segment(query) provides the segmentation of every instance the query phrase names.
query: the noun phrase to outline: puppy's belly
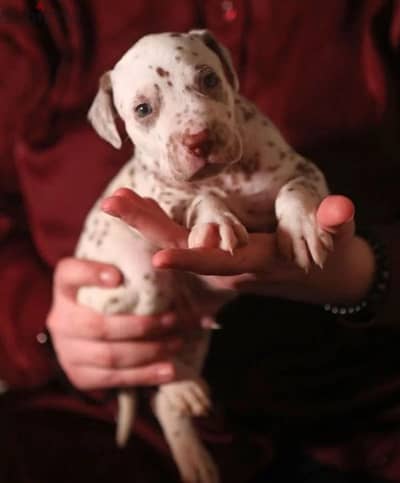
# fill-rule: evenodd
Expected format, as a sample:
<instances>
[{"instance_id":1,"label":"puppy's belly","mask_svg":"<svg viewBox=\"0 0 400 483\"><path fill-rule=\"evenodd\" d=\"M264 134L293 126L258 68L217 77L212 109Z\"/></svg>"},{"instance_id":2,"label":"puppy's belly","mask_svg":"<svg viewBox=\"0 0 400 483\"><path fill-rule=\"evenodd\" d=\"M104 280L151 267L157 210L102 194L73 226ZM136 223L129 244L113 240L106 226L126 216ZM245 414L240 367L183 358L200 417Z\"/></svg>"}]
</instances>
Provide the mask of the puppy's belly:
<instances>
[{"instance_id":1,"label":"puppy's belly","mask_svg":"<svg viewBox=\"0 0 400 483\"><path fill-rule=\"evenodd\" d=\"M110 289L95 287L84 287L79 291L78 298L81 303L105 314L120 313L134 313L138 315L145 315L161 312L169 308L174 294L174 286L172 273L168 271L155 270L152 264L152 257L156 249L145 240L135 231L120 221L100 212L94 212L88 220L87 227L81 238L76 253L78 257L111 264L117 267L123 275L123 282L120 286Z\"/></svg>"}]
</instances>

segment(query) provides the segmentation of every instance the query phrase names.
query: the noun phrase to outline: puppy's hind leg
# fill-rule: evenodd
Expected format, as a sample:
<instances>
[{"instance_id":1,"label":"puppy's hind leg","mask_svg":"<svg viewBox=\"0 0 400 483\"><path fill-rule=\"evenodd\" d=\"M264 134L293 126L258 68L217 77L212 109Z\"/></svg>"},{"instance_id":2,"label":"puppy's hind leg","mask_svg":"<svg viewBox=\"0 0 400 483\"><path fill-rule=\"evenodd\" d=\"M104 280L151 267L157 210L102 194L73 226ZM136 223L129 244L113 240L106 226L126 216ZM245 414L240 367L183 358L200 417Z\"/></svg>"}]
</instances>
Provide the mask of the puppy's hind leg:
<instances>
[{"instance_id":1,"label":"puppy's hind leg","mask_svg":"<svg viewBox=\"0 0 400 483\"><path fill-rule=\"evenodd\" d=\"M186 483L219 483L220 481L218 469L211 456L201 441L193 424L193 417L206 415L211 407L208 384L199 376L208 350L210 339L210 333L204 330L194 331L187 341L184 350L176 364L186 376L186 379L162 385L154 396L153 403L153 409L159 421L181 475L182 480Z\"/></svg>"},{"instance_id":2,"label":"puppy's hind leg","mask_svg":"<svg viewBox=\"0 0 400 483\"><path fill-rule=\"evenodd\" d=\"M215 463L201 441L193 424L192 417L190 414L183 412L172 405L169 399L163 391L159 390L155 395L153 401L153 409L162 427L165 437L168 442L181 476L183 482L188 483L220 483L219 473Z\"/></svg>"}]
</instances>

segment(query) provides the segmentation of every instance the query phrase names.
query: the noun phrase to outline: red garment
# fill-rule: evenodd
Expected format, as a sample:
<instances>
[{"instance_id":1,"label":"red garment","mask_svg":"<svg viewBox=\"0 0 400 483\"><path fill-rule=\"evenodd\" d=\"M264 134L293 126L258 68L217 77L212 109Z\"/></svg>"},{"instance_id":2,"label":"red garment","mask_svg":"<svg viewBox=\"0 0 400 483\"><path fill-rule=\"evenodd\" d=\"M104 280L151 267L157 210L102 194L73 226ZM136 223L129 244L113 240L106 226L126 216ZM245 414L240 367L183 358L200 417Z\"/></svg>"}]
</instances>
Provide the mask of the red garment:
<instances>
[{"instance_id":1,"label":"red garment","mask_svg":"<svg viewBox=\"0 0 400 483\"><path fill-rule=\"evenodd\" d=\"M281 429L285 422L302 428L300 434L307 436L306 428L324 426L327 422L366 418L369 424L396 405L400 392L400 364L397 347L400 304L397 291L400 286L400 212L399 81L400 7L397 1L374 0L356 1L287 0L188 1L65 0L40 2L40 8L27 9L23 0L3 0L0 12L0 64L3 75L0 84L0 278L2 282L0 294L0 378L18 389L39 388L20 397L9 394L3 401L11 400L14 410L37 407L64 409L111 421L112 407L94 408L45 386L54 374L54 365L35 337L43 330L51 296L51 273L57 261L73 251L85 214L110 178L129 157L130 145L118 152L98 138L86 120L86 113L96 91L98 79L139 37L149 32L180 31L207 26L232 50L243 92L270 116L297 149L314 160L324 170L332 190L350 196L356 203L358 221L376 226L389 251L393 273L393 285L390 296L370 329L353 330L327 319L317 308L247 297L223 314L227 329L217 340L208 365L209 376L229 418L219 425L223 435L220 442L214 429L207 439L230 465L222 465L229 482L244 482L271 456L267 433L277 421ZM378 443L360 430L345 443L311 450L323 460L345 467L360 467L400 481L400 444L396 433L380 435ZM164 449L155 430L140 422L136 432L152 446ZM395 456L391 465L378 463L387 445ZM258 317L245 337L238 324ZM257 414L257 424L251 425L247 416ZM234 372L234 382L225 378ZM231 438L238 442L229 449ZM266 324L270 318L280 323ZM245 453L246 444L254 449ZM257 357L266 359L261 365Z\"/></svg>"}]
</instances>

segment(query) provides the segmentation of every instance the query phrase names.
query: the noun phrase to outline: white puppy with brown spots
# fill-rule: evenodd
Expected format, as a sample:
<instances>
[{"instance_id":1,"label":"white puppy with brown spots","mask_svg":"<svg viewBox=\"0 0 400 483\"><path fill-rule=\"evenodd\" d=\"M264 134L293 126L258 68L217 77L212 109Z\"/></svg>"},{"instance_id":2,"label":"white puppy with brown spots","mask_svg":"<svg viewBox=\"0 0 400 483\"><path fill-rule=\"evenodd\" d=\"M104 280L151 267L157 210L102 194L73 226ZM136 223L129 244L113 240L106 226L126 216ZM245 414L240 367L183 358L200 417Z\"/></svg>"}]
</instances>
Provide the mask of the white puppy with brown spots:
<instances>
[{"instance_id":1,"label":"white puppy with brown spots","mask_svg":"<svg viewBox=\"0 0 400 483\"><path fill-rule=\"evenodd\" d=\"M316 208L328 192L324 178L315 165L301 157L288 146L274 125L249 102L238 94L238 81L228 53L207 31L193 31L186 34L167 33L147 36L139 40L121 59L112 70L102 76L98 93L89 112L89 118L98 134L118 149L122 145L115 121L118 115L124 122L126 131L135 146L134 155L111 182L102 198L121 187L133 188L141 196L154 198L172 218L190 228L189 247L200 247L209 243L211 231L218 229L220 249L231 251L247 241L247 231L263 231L276 227L281 252L306 270L312 262L322 266L332 243L330 236L319 228L316 222ZM178 275L169 271L155 270L150 260L157 248L121 221L102 212L98 202L88 216L76 253L78 257L112 263L124 274L124 284L116 289L84 288L80 290L79 301L103 313L155 314L164 311L181 297L197 302L193 275ZM210 406L207 384L199 377L209 342L209 331L194 334L176 363L184 366L188 378L183 381L162 385L153 397L153 407L169 444L183 480L187 482L215 483L219 481L217 467L197 435L192 423L192 417L206 414ZM129 436L134 414L134 392L124 391L120 394L117 441L122 446Z\"/></svg>"}]
</instances>

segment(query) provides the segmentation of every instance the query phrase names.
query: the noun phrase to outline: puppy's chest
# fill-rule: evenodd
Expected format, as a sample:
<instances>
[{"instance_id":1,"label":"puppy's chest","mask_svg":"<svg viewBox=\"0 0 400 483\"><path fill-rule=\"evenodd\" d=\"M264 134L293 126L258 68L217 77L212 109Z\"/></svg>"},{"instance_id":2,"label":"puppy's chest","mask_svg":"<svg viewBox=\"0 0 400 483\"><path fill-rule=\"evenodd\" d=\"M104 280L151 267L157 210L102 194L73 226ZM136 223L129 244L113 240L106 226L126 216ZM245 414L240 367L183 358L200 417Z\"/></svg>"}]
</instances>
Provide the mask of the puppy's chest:
<instances>
[{"instance_id":1,"label":"puppy's chest","mask_svg":"<svg viewBox=\"0 0 400 483\"><path fill-rule=\"evenodd\" d=\"M156 200L172 219L181 224L185 224L185 214L193 200L198 197L209 193L223 200L227 207L236 215L249 231L270 230L275 226L275 220L274 203L277 191L277 186L269 177L265 178L265 173L256 171L250 162L234 168L215 177L196 183L188 183L178 188L174 185L170 185L158 177L157 173L149 171L145 166L140 167L133 159L124 169L121 177L120 184L131 188L144 197L150 197Z\"/></svg>"}]
</instances>

